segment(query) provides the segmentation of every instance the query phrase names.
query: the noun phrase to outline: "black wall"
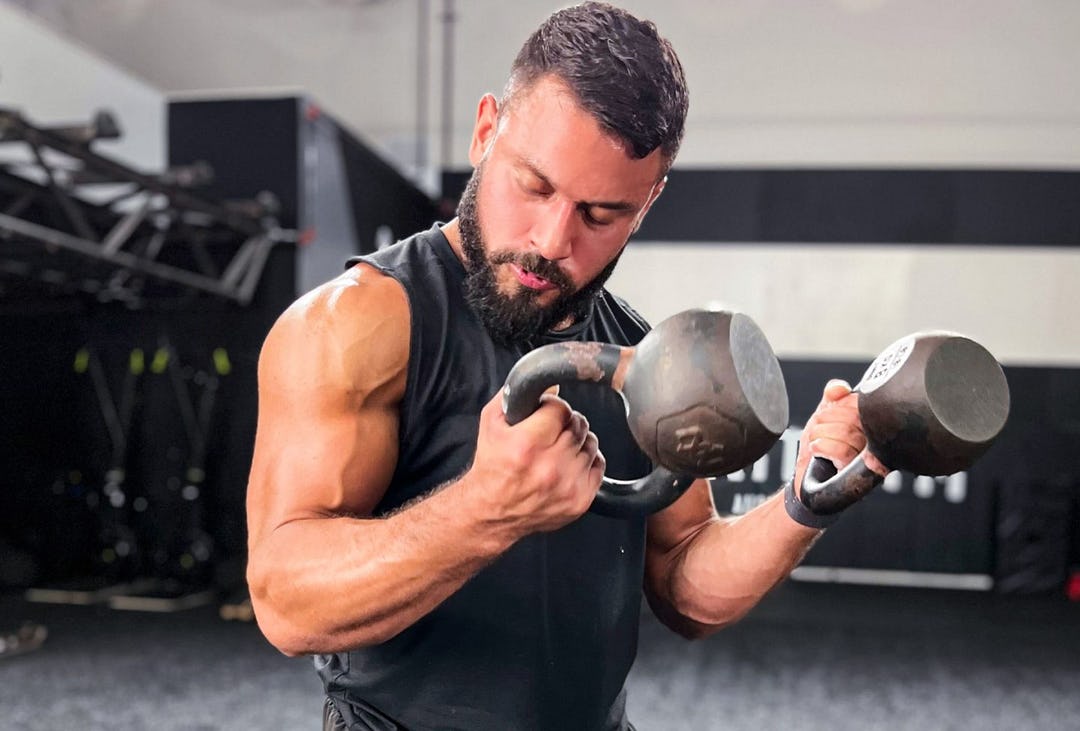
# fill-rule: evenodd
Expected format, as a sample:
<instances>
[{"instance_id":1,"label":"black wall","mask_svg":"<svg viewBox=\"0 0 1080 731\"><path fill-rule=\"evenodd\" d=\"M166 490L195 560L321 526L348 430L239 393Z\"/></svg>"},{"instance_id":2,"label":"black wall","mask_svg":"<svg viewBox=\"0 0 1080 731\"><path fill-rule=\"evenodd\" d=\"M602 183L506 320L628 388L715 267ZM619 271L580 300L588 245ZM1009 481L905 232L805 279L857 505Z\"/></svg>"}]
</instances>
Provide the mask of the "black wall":
<instances>
[{"instance_id":1,"label":"black wall","mask_svg":"<svg viewBox=\"0 0 1080 731\"><path fill-rule=\"evenodd\" d=\"M1005 372L1013 400L1009 419L999 438L967 473L962 497L950 499L942 479L922 493L915 489L915 475L901 473L899 489L892 491L879 488L853 507L815 545L806 559L806 565L993 576L997 590L1005 592L1059 591L1070 567L1076 563L1075 545L1080 536L1080 453L1075 449L1080 433L1076 396L1080 391L1080 374L1075 369L1007 366ZM869 363L786 360L781 362L790 396L792 426L801 427L812 413L827 379L837 377L856 383ZM767 475L763 480L714 481L714 493L719 510L737 514L754 505L753 498L770 493L790 475L781 473L781 445L769 453Z\"/></svg>"},{"instance_id":2,"label":"black wall","mask_svg":"<svg viewBox=\"0 0 1080 731\"><path fill-rule=\"evenodd\" d=\"M671 171L665 190L649 212L636 238L643 241L724 242L939 244L1080 246L1080 172L997 170L903 170L747 169L729 170L676 168ZM443 175L444 194L458 199L469 173L456 170Z\"/></svg>"}]
</instances>

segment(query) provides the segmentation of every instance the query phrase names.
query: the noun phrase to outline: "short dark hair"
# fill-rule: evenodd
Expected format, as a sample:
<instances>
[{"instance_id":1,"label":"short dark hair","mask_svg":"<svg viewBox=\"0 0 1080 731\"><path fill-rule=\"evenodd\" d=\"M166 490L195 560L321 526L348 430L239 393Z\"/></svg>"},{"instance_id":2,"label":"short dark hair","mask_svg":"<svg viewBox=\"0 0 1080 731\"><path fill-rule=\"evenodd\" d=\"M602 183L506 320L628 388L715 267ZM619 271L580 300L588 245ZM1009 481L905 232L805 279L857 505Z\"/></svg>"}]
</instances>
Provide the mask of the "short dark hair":
<instances>
[{"instance_id":1,"label":"short dark hair","mask_svg":"<svg viewBox=\"0 0 1080 731\"><path fill-rule=\"evenodd\" d=\"M665 171L673 161L681 143L688 106L688 94L682 66L670 43L661 36L653 22L639 19L624 10L602 2L586 2L553 13L526 41L514 61L504 97L504 103L546 75L554 75L569 87L582 107L606 129L623 141L634 159L644 158L659 147L665 159Z\"/></svg>"}]
</instances>

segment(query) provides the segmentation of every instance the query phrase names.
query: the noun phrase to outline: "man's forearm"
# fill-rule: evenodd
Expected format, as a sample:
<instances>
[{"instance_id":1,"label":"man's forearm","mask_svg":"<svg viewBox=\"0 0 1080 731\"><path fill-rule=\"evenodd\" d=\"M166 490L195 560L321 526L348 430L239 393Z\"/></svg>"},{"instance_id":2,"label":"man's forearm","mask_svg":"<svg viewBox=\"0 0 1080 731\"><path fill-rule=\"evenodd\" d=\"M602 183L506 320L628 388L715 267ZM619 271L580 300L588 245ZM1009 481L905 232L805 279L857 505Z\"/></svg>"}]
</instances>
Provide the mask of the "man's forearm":
<instances>
[{"instance_id":1,"label":"man's forearm","mask_svg":"<svg viewBox=\"0 0 1080 731\"><path fill-rule=\"evenodd\" d=\"M771 589L784 579L801 560L821 532L795 523L786 512L781 491L741 517L713 520L706 524L670 557L671 564L666 574L666 586L653 588L661 604L658 610L665 622L687 636L703 636L740 619Z\"/></svg>"},{"instance_id":2,"label":"man's forearm","mask_svg":"<svg viewBox=\"0 0 1080 731\"><path fill-rule=\"evenodd\" d=\"M380 519L339 517L300 519L281 525L251 550L248 575L254 605L261 629L275 646L289 655L342 651L386 641L427 614L512 544L513 538L487 528L469 507L469 486L458 481L390 517Z\"/></svg>"}]
</instances>

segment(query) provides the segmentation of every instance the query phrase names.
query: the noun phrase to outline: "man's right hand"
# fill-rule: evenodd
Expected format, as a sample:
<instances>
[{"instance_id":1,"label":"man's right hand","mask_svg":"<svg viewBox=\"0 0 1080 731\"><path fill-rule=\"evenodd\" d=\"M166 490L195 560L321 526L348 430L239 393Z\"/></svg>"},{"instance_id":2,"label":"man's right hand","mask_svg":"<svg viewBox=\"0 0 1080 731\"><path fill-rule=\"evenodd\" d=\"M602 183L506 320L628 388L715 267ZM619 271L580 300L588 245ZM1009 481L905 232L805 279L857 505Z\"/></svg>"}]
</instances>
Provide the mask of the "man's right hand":
<instances>
[{"instance_id":1,"label":"man's right hand","mask_svg":"<svg viewBox=\"0 0 1080 731\"><path fill-rule=\"evenodd\" d=\"M601 484L606 465L597 440L584 416L572 409L568 403L550 392L543 395L535 412L513 427L507 423L502 408L501 391L481 411L475 460L462 480L483 507L483 516L477 516L508 530L514 540L535 532L555 530L580 517L590 506Z\"/></svg>"}]
</instances>

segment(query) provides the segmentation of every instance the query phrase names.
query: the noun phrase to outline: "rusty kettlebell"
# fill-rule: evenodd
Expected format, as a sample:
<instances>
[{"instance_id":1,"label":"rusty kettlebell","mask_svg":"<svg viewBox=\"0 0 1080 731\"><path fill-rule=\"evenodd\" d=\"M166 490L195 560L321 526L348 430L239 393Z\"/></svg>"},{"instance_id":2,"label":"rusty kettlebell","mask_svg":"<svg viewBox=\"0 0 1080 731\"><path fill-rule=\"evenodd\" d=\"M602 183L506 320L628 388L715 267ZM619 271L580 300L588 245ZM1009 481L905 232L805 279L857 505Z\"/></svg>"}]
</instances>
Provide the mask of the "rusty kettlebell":
<instances>
[{"instance_id":1,"label":"rusty kettlebell","mask_svg":"<svg viewBox=\"0 0 1080 731\"><path fill-rule=\"evenodd\" d=\"M574 342L545 345L523 356L508 374L503 393L503 410L510 425L518 423L534 411L544 390L556 384L588 380L615 389L625 400L629 429L640 447L656 466L651 474L633 482L605 478L590 511L613 517L643 516L668 506L686 491L694 479L726 474L747 466L766 453L788 425L788 399L781 368L764 334L747 315L725 311L687 310L662 321L633 348L594 342Z\"/></svg>"}]
</instances>

